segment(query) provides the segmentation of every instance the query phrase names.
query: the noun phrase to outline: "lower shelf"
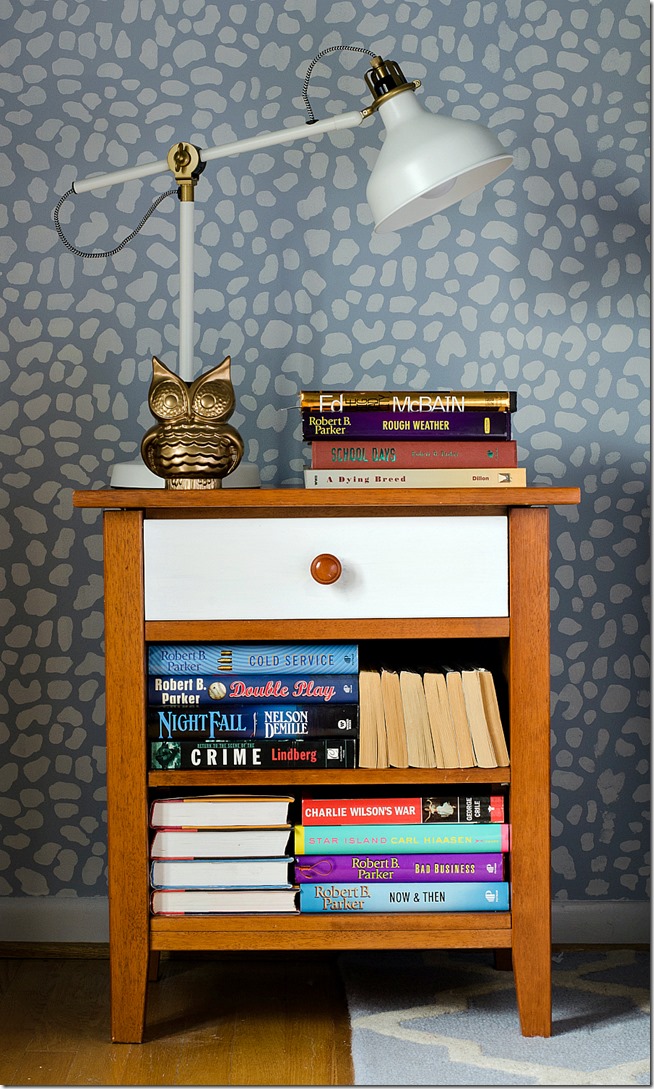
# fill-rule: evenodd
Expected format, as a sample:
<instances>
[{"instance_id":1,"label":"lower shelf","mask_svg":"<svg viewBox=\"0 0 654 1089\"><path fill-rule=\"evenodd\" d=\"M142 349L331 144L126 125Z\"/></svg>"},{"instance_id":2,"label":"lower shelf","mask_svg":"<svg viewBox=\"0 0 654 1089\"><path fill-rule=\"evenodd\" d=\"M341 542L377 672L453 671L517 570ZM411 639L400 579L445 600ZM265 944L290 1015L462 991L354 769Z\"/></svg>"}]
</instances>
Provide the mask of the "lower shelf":
<instances>
[{"instance_id":1,"label":"lower shelf","mask_svg":"<svg viewBox=\"0 0 654 1089\"><path fill-rule=\"evenodd\" d=\"M454 769L418 768L410 767L383 769L286 769L282 770L250 769L211 771L149 771L148 776L148 787L195 788L206 786L220 788L231 786L241 787L274 786L279 788L293 786L359 786L376 785L383 786L429 784L449 785L462 787L474 783L508 785L511 780L511 767Z\"/></svg>"},{"instance_id":2,"label":"lower shelf","mask_svg":"<svg viewBox=\"0 0 654 1089\"><path fill-rule=\"evenodd\" d=\"M232 950L402 948L510 948L512 943L511 912L404 913L370 914L365 916L334 915L327 917L309 914L291 915L225 915L217 916L153 917L150 921L150 949L154 951L171 950Z\"/></svg>"}]
</instances>

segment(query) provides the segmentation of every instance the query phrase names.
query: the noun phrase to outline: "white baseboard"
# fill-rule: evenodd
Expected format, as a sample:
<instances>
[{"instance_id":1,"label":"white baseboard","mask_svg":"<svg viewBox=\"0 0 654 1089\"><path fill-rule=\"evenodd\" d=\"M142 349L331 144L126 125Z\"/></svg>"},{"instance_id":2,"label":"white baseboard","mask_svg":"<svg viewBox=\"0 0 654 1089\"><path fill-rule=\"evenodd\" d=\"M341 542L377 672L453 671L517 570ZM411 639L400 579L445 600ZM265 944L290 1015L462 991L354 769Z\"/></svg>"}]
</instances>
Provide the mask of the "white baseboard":
<instances>
[{"instance_id":1,"label":"white baseboard","mask_svg":"<svg viewBox=\"0 0 654 1089\"><path fill-rule=\"evenodd\" d=\"M106 897L67 898L55 897L0 898L0 942L81 942L102 943L108 941L108 901ZM650 906L648 902L632 901L589 902L584 901L554 901L552 908L553 943L558 944L648 944L650 937Z\"/></svg>"}]
</instances>

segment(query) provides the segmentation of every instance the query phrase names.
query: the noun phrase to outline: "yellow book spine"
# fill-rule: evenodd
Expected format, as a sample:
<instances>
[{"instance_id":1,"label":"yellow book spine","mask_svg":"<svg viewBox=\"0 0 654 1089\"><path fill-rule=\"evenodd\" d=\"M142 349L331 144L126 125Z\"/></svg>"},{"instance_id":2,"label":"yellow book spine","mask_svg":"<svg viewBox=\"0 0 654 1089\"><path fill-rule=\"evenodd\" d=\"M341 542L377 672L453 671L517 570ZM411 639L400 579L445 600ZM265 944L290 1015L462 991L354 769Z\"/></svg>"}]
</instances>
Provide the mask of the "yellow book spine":
<instances>
[{"instance_id":1,"label":"yellow book spine","mask_svg":"<svg viewBox=\"0 0 654 1089\"><path fill-rule=\"evenodd\" d=\"M304 846L304 828L300 825L294 825L294 853L297 855L302 855L305 853Z\"/></svg>"},{"instance_id":2,"label":"yellow book spine","mask_svg":"<svg viewBox=\"0 0 654 1089\"><path fill-rule=\"evenodd\" d=\"M409 391L314 390L300 392L300 408L325 412L341 412L356 408L381 409L393 408L410 412L478 410L516 411L516 393L512 391L465 390L461 391Z\"/></svg>"}]
</instances>

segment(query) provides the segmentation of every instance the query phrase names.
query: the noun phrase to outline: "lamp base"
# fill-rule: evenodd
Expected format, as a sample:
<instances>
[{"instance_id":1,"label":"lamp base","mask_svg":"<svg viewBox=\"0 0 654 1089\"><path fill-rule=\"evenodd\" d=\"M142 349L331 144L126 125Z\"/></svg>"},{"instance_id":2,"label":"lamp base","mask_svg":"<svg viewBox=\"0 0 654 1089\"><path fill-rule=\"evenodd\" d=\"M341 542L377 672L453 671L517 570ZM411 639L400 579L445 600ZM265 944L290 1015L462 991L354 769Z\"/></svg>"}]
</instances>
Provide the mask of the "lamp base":
<instances>
[{"instance_id":1,"label":"lamp base","mask_svg":"<svg viewBox=\"0 0 654 1089\"><path fill-rule=\"evenodd\" d=\"M165 488L165 479L156 475L140 459L132 462L116 463L110 468L110 486L116 488L144 489L151 488ZM257 466L251 463L240 462L238 466L226 477L221 480L222 488L259 488L261 484L259 470Z\"/></svg>"}]
</instances>

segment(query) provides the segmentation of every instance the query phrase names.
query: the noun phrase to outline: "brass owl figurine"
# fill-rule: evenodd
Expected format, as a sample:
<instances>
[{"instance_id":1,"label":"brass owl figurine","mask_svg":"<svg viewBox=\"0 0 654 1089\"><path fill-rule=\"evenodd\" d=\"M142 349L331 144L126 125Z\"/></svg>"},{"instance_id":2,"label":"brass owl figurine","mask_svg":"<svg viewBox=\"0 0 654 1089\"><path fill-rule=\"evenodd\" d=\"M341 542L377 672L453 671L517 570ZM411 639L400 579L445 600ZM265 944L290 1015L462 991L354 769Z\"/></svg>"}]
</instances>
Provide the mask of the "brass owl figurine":
<instances>
[{"instance_id":1,"label":"brass owl figurine","mask_svg":"<svg viewBox=\"0 0 654 1089\"><path fill-rule=\"evenodd\" d=\"M165 479L167 488L221 488L223 479L237 467L244 453L243 440L235 428L225 422L235 409L235 397L230 375L231 357L226 357L218 366L189 383L181 379L155 356L152 361L153 373L148 399L149 408L158 423L147 432L141 443L141 456L152 472Z\"/></svg>"}]
</instances>

